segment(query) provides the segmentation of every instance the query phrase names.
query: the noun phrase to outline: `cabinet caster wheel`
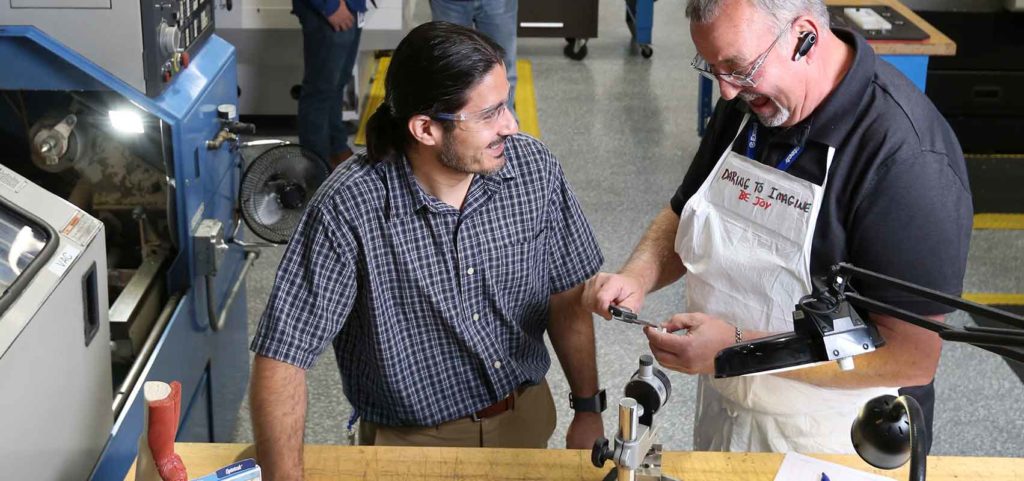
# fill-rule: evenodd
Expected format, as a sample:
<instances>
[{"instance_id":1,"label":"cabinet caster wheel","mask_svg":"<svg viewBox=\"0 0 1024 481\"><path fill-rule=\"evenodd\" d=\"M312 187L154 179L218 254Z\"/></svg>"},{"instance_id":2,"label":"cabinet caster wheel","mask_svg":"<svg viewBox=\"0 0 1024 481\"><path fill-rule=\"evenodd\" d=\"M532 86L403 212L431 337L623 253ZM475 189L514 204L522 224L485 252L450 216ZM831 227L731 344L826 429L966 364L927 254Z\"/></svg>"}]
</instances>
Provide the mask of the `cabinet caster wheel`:
<instances>
[{"instance_id":1,"label":"cabinet caster wheel","mask_svg":"<svg viewBox=\"0 0 1024 481\"><path fill-rule=\"evenodd\" d=\"M587 39L576 38L571 41L563 50L564 55L569 58L575 60L582 60L586 57L588 52L587 45Z\"/></svg>"}]
</instances>

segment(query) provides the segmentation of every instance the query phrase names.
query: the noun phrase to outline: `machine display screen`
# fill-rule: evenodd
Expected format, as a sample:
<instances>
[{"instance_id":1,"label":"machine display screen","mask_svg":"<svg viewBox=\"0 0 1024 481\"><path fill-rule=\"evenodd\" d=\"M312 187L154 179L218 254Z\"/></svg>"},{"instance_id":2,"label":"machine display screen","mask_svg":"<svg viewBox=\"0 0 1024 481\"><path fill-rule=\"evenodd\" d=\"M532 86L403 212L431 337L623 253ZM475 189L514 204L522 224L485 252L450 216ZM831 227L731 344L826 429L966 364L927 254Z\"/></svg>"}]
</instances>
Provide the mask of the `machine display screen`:
<instances>
[{"instance_id":1,"label":"machine display screen","mask_svg":"<svg viewBox=\"0 0 1024 481\"><path fill-rule=\"evenodd\" d=\"M8 290L40 254L50 239L49 233L39 225L35 225L24 217L6 208L0 208L0 294L6 294Z\"/></svg>"}]
</instances>

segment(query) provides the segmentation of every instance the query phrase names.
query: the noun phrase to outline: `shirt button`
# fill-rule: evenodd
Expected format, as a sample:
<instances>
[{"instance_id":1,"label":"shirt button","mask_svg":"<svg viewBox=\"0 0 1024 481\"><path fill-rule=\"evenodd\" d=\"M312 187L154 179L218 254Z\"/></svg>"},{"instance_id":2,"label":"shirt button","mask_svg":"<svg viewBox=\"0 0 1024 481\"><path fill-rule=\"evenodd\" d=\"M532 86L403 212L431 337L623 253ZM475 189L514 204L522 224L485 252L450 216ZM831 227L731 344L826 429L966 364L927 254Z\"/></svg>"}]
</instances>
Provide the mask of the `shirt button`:
<instances>
[{"instance_id":1,"label":"shirt button","mask_svg":"<svg viewBox=\"0 0 1024 481\"><path fill-rule=\"evenodd\" d=\"M472 320L477 321L478 321L480 317L478 313L474 313L472 316Z\"/></svg>"},{"instance_id":2,"label":"shirt button","mask_svg":"<svg viewBox=\"0 0 1024 481\"><path fill-rule=\"evenodd\" d=\"M499 369L502 367L502 363L499 361L494 361L493 366L495 369Z\"/></svg>"},{"instance_id":3,"label":"shirt button","mask_svg":"<svg viewBox=\"0 0 1024 481\"><path fill-rule=\"evenodd\" d=\"M475 271L476 270L472 267L469 267L466 271L467 275L472 275Z\"/></svg>"}]
</instances>

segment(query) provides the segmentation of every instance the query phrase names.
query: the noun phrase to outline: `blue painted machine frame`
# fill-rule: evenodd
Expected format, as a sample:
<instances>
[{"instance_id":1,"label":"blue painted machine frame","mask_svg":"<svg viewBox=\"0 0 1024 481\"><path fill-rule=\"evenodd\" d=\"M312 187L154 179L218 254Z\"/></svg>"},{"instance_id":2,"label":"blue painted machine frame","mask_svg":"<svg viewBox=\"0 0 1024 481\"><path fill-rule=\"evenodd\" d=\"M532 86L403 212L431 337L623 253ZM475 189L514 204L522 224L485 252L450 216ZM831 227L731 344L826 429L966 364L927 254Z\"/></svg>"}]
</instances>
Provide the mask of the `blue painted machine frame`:
<instances>
[{"instance_id":1,"label":"blue painted machine frame","mask_svg":"<svg viewBox=\"0 0 1024 481\"><path fill-rule=\"evenodd\" d=\"M208 320L206 287L198 270L191 234L202 219L218 219L226 226L233 226L238 193L240 155L225 145L217 150L206 150L205 141L214 137L223 127L217 117L217 105L237 103L236 57L233 46L213 35L162 95L151 99L34 27L0 27L0 89L47 90L107 90L117 92L133 104L155 116L171 128L173 173L168 172L174 192L171 222L175 228L178 249L167 271L167 286L172 299L179 299L169 320L111 430L109 441L91 476L100 480L122 480L136 455L143 422L143 402L140 390L145 380L178 381L182 383L182 417L177 440L181 441L230 442L249 375L247 345L246 300L244 285L234 298L224 328L214 333ZM238 246L228 248L213 284L214 307L221 310L235 279L240 275L246 254Z\"/></svg>"}]
</instances>

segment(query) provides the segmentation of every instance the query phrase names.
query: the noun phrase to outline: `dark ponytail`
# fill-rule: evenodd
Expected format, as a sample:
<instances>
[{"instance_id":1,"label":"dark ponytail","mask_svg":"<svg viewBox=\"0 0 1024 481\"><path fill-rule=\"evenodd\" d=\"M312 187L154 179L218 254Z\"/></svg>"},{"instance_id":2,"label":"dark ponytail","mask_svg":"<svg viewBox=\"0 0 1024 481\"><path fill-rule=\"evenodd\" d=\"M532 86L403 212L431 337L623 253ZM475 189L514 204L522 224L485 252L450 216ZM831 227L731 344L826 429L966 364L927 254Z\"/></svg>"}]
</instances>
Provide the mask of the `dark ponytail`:
<instances>
[{"instance_id":1,"label":"dark ponytail","mask_svg":"<svg viewBox=\"0 0 1024 481\"><path fill-rule=\"evenodd\" d=\"M368 120L366 128L366 139L367 155L374 162L382 161L396 152L403 150L406 137L403 129L392 113L390 105L386 101L381 103Z\"/></svg>"},{"instance_id":2,"label":"dark ponytail","mask_svg":"<svg viewBox=\"0 0 1024 481\"><path fill-rule=\"evenodd\" d=\"M460 111L468 101L467 94L479 81L501 63L504 55L503 50L489 38L471 29L446 22L429 22L414 28L399 44L392 55L385 80L385 99L369 119L366 128L368 157L373 162L383 161L394 155L402 155L413 140L407 128L408 120L415 115L435 115L439 113L454 113ZM444 128L454 128L446 123Z\"/></svg>"}]
</instances>

